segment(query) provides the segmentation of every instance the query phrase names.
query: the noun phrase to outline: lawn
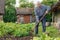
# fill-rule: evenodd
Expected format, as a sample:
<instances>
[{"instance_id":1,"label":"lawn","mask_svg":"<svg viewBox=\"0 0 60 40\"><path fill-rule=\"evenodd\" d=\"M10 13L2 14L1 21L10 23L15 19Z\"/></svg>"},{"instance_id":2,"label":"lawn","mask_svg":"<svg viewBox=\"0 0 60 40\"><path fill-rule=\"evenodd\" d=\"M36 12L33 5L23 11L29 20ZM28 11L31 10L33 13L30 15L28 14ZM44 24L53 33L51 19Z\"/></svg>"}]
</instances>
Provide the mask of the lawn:
<instances>
[{"instance_id":1,"label":"lawn","mask_svg":"<svg viewBox=\"0 0 60 40\"><path fill-rule=\"evenodd\" d=\"M50 34L48 35L42 32L42 25L40 23L39 27L39 31L38 36L33 38L33 40L60 40L60 31L59 33L58 29L51 25L51 26L46 27L46 32L48 32Z\"/></svg>"}]
</instances>

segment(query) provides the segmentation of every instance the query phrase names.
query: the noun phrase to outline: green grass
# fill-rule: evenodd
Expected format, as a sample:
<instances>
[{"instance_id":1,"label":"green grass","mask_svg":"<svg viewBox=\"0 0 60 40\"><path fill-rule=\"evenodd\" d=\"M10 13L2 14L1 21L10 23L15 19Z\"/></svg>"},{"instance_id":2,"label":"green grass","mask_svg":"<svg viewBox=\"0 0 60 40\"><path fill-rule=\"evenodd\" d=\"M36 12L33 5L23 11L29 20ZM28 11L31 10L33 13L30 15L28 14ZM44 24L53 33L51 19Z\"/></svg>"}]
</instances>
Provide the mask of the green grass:
<instances>
[{"instance_id":1,"label":"green grass","mask_svg":"<svg viewBox=\"0 0 60 40\"><path fill-rule=\"evenodd\" d=\"M53 26L48 26L50 27L46 27L46 32L48 32L50 37L60 37L60 33L59 35L60 32L57 30L59 29L57 29ZM44 33L42 31L42 27L40 25L39 30L39 34Z\"/></svg>"},{"instance_id":2,"label":"green grass","mask_svg":"<svg viewBox=\"0 0 60 40\"><path fill-rule=\"evenodd\" d=\"M46 32L50 33L49 34L49 36L42 32L42 25L40 23L39 27L39 31L38 36L33 38L33 40L60 40L60 31L59 33L58 29L51 25L51 26L46 27Z\"/></svg>"}]
</instances>

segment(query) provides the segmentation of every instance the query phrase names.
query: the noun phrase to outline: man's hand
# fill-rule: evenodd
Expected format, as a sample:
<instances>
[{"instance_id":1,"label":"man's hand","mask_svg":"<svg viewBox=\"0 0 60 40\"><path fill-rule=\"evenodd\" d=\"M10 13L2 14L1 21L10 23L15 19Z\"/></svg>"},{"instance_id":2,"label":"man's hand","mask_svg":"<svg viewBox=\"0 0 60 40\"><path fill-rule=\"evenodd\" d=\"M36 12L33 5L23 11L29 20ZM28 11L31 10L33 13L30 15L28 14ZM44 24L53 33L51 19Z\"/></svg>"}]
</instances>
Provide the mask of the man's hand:
<instances>
[{"instance_id":1,"label":"man's hand","mask_svg":"<svg viewBox=\"0 0 60 40\"><path fill-rule=\"evenodd\" d=\"M48 11L44 12L47 14L48 14Z\"/></svg>"}]
</instances>

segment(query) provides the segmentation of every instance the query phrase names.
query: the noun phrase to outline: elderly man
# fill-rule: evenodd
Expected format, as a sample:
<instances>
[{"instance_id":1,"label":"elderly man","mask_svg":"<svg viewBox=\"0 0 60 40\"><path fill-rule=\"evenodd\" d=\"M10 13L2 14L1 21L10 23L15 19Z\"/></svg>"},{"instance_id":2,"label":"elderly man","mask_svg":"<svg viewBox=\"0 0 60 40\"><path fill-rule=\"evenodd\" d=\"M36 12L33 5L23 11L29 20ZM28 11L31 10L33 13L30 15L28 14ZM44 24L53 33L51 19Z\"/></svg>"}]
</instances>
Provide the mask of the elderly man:
<instances>
[{"instance_id":1,"label":"elderly man","mask_svg":"<svg viewBox=\"0 0 60 40\"><path fill-rule=\"evenodd\" d=\"M39 2L37 2L36 7L34 9L35 14L36 18L36 22L40 22L39 21L44 14L46 13L47 14L50 9L51 8L47 6L42 4ZM46 18L45 17L41 20L42 22L43 33L44 32L46 32ZM35 33L38 34L38 25L35 29Z\"/></svg>"}]
</instances>

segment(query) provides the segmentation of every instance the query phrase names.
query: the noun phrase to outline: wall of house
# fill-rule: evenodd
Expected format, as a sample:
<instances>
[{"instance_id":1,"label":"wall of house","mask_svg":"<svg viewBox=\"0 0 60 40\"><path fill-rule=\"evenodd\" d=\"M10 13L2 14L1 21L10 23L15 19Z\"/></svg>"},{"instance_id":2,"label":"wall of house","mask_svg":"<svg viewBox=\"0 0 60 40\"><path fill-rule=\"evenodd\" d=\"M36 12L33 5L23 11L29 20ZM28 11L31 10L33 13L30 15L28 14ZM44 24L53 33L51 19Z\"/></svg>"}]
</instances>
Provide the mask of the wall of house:
<instances>
[{"instance_id":1,"label":"wall of house","mask_svg":"<svg viewBox=\"0 0 60 40\"><path fill-rule=\"evenodd\" d=\"M17 15L17 23L29 23L33 21L32 15Z\"/></svg>"},{"instance_id":2,"label":"wall of house","mask_svg":"<svg viewBox=\"0 0 60 40\"><path fill-rule=\"evenodd\" d=\"M30 22L33 22L33 17L34 16L30 15Z\"/></svg>"},{"instance_id":3,"label":"wall of house","mask_svg":"<svg viewBox=\"0 0 60 40\"><path fill-rule=\"evenodd\" d=\"M5 4L5 0L0 0L0 21L3 21L3 15L5 12L4 13Z\"/></svg>"},{"instance_id":4,"label":"wall of house","mask_svg":"<svg viewBox=\"0 0 60 40\"><path fill-rule=\"evenodd\" d=\"M54 27L58 28L59 30L60 28L60 13L56 14L54 16Z\"/></svg>"},{"instance_id":5,"label":"wall of house","mask_svg":"<svg viewBox=\"0 0 60 40\"><path fill-rule=\"evenodd\" d=\"M3 21L3 15L0 15L0 21Z\"/></svg>"},{"instance_id":6,"label":"wall of house","mask_svg":"<svg viewBox=\"0 0 60 40\"><path fill-rule=\"evenodd\" d=\"M20 23L20 15L17 15L17 23Z\"/></svg>"},{"instance_id":7,"label":"wall of house","mask_svg":"<svg viewBox=\"0 0 60 40\"><path fill-rule=\"evenodd\" d=\"M0 0L0 14L4 14L4 10L5 4L5 0Z\"/></svg>"}]
</instances>

